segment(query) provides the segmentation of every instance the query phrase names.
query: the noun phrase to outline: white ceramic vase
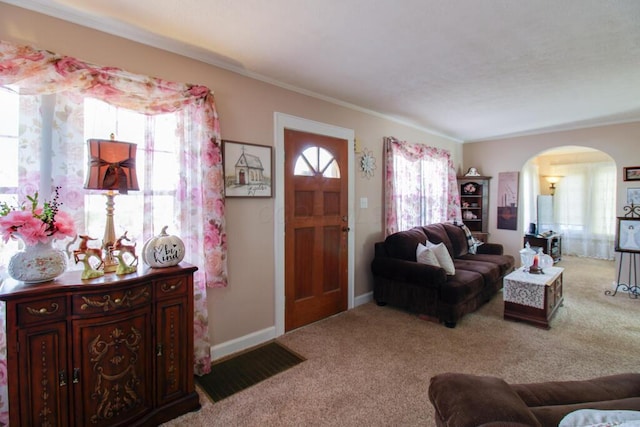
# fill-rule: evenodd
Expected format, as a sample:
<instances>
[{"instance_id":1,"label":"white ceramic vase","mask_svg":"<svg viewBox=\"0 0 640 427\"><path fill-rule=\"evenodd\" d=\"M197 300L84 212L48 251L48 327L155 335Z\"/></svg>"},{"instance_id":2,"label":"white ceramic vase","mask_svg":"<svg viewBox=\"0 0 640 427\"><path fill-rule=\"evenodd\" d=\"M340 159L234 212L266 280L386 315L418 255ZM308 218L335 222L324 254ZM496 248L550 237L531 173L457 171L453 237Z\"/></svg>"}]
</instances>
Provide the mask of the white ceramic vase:
<instances>
[{"instance_id":1,"label":"white ceramic vase","mask_svg":"<svg viewBox=\"0 0 640 427\"><path fill-rule=\"evenodd\" d=\"M53 239L50 239L45 243L40 242L34 245L26 245L24 250L13 255L9 261L8 270L9 275L16 280L28 283L37 283L52 280L64 273L67 267L67 257L63 251L55 248L52 246Z\"/></svg>"}]
</instances>

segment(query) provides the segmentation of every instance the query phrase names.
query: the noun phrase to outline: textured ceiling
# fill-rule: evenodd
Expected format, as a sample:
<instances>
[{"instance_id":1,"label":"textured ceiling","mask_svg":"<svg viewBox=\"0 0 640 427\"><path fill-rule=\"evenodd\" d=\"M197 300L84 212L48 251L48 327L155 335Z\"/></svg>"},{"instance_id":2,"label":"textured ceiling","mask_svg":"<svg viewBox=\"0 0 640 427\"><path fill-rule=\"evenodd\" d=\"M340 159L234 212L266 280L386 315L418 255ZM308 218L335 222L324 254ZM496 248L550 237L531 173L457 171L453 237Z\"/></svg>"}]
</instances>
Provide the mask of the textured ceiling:
<instances>
[{"instance_id":1,"label":"textured ceiling","mask_svg":"<svg viewBox=\"0 0 640 427\"><path fill-rule=\"evenodd\" d=\"M285 87L377 113L414 126L461 141L473 141L515 135L640 120L640 0L206 0L2 0L7 3L34 10L188 56Z\"/></svg>"}]
</instances>

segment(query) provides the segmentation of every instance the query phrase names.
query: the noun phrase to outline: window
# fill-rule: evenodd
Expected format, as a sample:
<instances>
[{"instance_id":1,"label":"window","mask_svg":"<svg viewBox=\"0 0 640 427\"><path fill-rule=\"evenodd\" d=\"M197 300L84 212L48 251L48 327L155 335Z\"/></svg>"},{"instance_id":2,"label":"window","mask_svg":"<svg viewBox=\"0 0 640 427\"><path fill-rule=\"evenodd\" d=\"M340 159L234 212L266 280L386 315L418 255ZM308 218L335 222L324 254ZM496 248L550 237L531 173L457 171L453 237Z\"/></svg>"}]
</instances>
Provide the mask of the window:
<instances>
[{"instance_id":1,"label":"window","mask_svg":"<svg viewBox=\"0 0 640 427\"><path fill-rule=\"evenodd\" d=\"M0 169L0 202L5 202L12 206L18 204L18 162L19 96L14 91L16 87L11 87L10 90L0 90L0 122L0 148L3 154L3 160ZM10 255L18 249L18 242L14 241L10 241L6 244L0 239L0 265L7 266Z\"/></svg>"},{"instance_id":2,"label":"window","mask_svg":"<svg viewBox=\"0 0 640 427\"><path fill-rule=\"evenodd\" d=\"M411 144L399 141L393 138L386 138L385 143L387 178L385 185L385 218L387 235L417 226L453 220L461 220L459 201L455 171L448 151L419 144Z\"/></svg>"},{"instance_id":3,"label":"window","mask_svg":"<svg viewBox=\"0 0 640 427\"><path fill-rule=\"evenodd\" d=\"M294 175L305 176L310 176L321 175L326 178L340 178L340 171L336 159L325 148L315 147L306 148L296 161L294 169Z\"/></svg>"},{"instance_id":4,"label":"window","mask_svg":"<svg viewBox=\"0 0 640 427\"><path fill-rule=\"evenodd\" d=\"M151 236L165 225L174 230L179 229L177 208L174 203L180 177L178 152L180 144L176 136L179 126L177 114L171 113L149 116L115 106L94 98L85 98L75 113L77 123L81 123L80 131L55 131L59 127L55 115L64 113L55 107L65 103L64 96L31 96L21 97L16 86L0 91L0 110L4 118L0 126L0 141L3 153L0 171L0 199L14 206L24 201L27 195L39 190L42 200L49 199L45 182L62 186L62 191L77 193L71 206L62 206L73 211L78 233L86 234L98 240L92 246L99 247L103 237L106 218L106 199L100 191L80 188L87 174L87 139L94 138L106 139L113 131L119 140L137 143L137 167L140 190L116 196L114 217L117 237L125 232L136 242L140 251L145 236ZM6 245L0 242L0 258L5 266L10 256L18 249L19 241L9 241ZM64 159L69 152L76 165ZM83 268L70 263L69 269ZM23 139L38 143L20 143ZM39 123L36 127L28 126L32 122ZM61 247L69 242L56 242ZM44 139L41 134L53 136ZM24 129L23 134L19 135L19 129Z\"/></svg>"},{"instance_id":5,"label":"window","mask_svg":"<svg viewBox=\"0 0 640 427\"><path fill-rule=\"evenodd\" d=\"M168 225L170 229L176 230L176 208L174 203L179 177L179 161L177 148L181 145L175 136L178 129L178 119L174 113L149 116L114 106L93 98L86 98L84 104L84 141L93 138L106 139L113 131L117 135L116 139L137 144L136 168L140 190L130 192L126 195L120 195L115 198L115 217L116 235L119 236L126 231L138 241L145 235L150 235L160 230L152 230L152 224L161 229L161 224ZM87 230L92 237L102 236L105 220L105 197L98 191L92 190L85 195L86 223ZM147 203L145 209L145 198L152 198L154 203ZM84 158L86 159L86 144L83 144ZM86 177L86 164L83 171Z\"/></svg>"},{"instance_id":6,"label":"window","mask_svg":"<svg viewBox=\"0 0 640 427\"><path fill-rule=\"evenodd\" d=\"M554 172L563 177L558 185L554 197L554 215L557 228L555 230L563 234L563 254L590 257L604 259L614 259L615 220L616 172L615 162L601 162L579 163L555 166Z\"/></svg>"}]
</instances>

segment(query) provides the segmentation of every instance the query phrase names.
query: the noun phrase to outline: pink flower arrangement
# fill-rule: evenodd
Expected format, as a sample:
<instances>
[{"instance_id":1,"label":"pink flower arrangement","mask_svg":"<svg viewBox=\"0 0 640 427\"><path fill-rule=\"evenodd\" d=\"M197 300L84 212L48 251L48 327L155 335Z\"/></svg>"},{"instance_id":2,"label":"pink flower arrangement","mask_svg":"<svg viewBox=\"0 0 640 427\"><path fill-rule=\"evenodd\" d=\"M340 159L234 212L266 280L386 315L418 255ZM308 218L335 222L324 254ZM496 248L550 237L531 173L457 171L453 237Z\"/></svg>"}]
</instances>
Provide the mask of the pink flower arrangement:
<instances>
[{"instance_id":1,"label":"pink flower arrangement","mask_svg":"<svg viewBox=\"0 0 640 427\"><path fill-rule=\"evenodd\" d=\"M62 203L58 201L60 188L56 186L54 200L44 202L42 207L38 207L38 192L26 198L32 203L29 210L23 205L19 207L11 207L5 202L0 203L0 233L5 243L11 238L20 238L28 245L33 245L39 242L45 243L52 238L74 237L76 233L72 217L66 213L58 210Z\"/></svg>"}]
</instances>

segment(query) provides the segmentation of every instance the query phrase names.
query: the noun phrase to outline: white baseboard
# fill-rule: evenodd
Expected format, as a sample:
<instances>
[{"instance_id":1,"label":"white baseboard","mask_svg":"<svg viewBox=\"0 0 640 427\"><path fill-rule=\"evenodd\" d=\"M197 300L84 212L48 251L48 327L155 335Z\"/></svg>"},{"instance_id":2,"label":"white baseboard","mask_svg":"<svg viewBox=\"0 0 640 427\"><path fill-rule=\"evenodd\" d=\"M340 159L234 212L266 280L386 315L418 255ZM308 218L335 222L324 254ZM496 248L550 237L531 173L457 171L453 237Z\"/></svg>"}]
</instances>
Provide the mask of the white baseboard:
<instances>
[{"instance_id":1,"label":"white baseboard","mask_svg":"<svg viewBox=\"0 0 640 427\"><path fill-rule=\"evenodd\" d=\"M373 292L370 292L363 294L356 297L354 303L354 307L358 307L359 306L367 303L373 301Z\"/></svg>"},{"instance_id":2,"label":"white baseboard","mask_svg":"<svg viewBox=\"0 0 640 427\"><path fill-rule=\"evenodd\" d=\"M211 347L211 354L212 360L216 360L238 352L261 344L267 342L276 338L275 333L275 326L274 326L225 342Z\"/></svg>"},{"instance_id":3,"label":"white baseboard","mask_svg":"<svg viewBox=\"0 0 640 427\"><path fill-rule=\"evenodd\" d=\"M276 338L276 330L275 326L274 326L219 344L215 345L211 347L211 356L213 361L217 360L230 355L267 342ZM367 303L373 300L373 293L371 292L356 297L354 301L354 307L356 307Z\"/></svg>"}]
</instances>

